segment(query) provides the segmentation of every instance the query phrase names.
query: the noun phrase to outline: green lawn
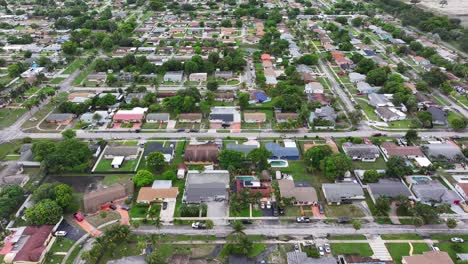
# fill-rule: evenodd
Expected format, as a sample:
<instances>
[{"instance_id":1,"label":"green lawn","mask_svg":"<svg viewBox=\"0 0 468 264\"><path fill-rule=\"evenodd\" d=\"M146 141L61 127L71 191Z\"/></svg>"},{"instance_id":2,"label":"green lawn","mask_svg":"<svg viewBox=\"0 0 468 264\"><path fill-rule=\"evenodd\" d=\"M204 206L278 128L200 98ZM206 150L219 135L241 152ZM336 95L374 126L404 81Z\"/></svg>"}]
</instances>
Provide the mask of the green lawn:
<instances>
[{"instance_id":1,"label":"green lawn","mask_svg":"<svg viewBox=\"0 0 468 264\"><path fill-rule=\"evenodd\" d=\"M48 83L53 84L55 84L56 85L60 83L64 80L66 79L64 78L55 78L49 81L51 82Z\"/></svg>"},{"instance_id":2,"label":"green lawn","mask_svg":"<svg viewBox=\"0 0 468 264\"><path fill-rule=\"evenodd\" d=\"M410 248L410 247L409 243L387 243L385 244L392 258L396 264L401 264L402 258L404 256L409 256ZM413 254L420 254L424 252L430 251L429 247L427 244L423 243L413 243Z\"/></svg>"},{"instance_id":3,"label":"green lawn","mask_svg":"<svg viewBox=\"0 0 468 264\"><path fill-rule=\"evenodd\" d=\"M363 256L372 256L373 252L368 243L332 243L331 246L331 250L333 254L334 255L353 254L357 254Z\"/></svg>"},{"instance_id":4,"label":"green lawn","mask_svg":"<svg viewBox=\"0 0 468 264\"><path fill-rule=\"evenodd\" d=\"M6 128L10 126L25 113L27 112L27 109L12 109L2 108L4 109L0 109L0 129Z\"/></svg>"},{"instance_id":5,"label":"green lawn","mask_svg":"<svg viewBox=\"0 0 468 264\"><path fill-rule=\"evenodd\" d=\"M435 245L438 246L441 251L443 251L447 252L454 261L457 259L456 254L459 253L468 253L468 243L456 243L446 242L442 242Z\"/></svg>"},{"instance_id":6,"label":"green lawn","mask_svg":"<svg viewBox=\"0 0 468 264\"><path fill-rule=\"evenodd\" d=\"M266 244L260 243L255 243L254 242L253 247L249 253L248 252L248 257L252 257L251 258L256 256L263 252L266 248Z\"/></svg>"},{"instance_id":7,"label":"green lawn","mask_svg":"<svg viewBox=\"0 0 468 264\"><path fill-rule=\"evenodd\" d=\"M18 141L10 141L12 142L8 142L0 144L0 160L2 160L6 158L6 154L7 155L15 151L16 148L20 146Z\"/></svg>"},{"instance_id":8,"label":"green lawn","mask_svg":"<svg viewBox=\"0 0 468 264\"><path fill-rule=\"evenodd\" d=\"M402 120L398 121L388 122L389 127L392 128L410 128L414 127L414 123L412 119L405 119L407 120Z\"/></svg>"},{"instance_id":9,"label":"green lawn","mask_svg":"<svg viewBox=\"0 0 468 264\"><path fill-rule=\"evenodd\" d=\"M330 240L367 240L367 238L363 235L355 234L352 234L348 235L337 235L331 236Z\"/></svg>"},{"instance_id":10,"label":"green lawn","mask_svg":"<svg viewBox=\"0 0 468 264\"><path fill-rule=\"evenodd\" d=\"M125 160L120 168L117 169L111 168L112 160L108 159L101 159L95 170L95 172L131 172L136 170L136 167L138 163L138 159L132 160Z\"/></svg>"},{"instance_id":11,"label":"green lawn","mask_svg":"<svg viewBox=\"0 0 468 264\"><path fill-rule=\"evenodd\" d=\"M79 58L77 59L75 59L68 67L64 72L63 70L63 74L70 74L76 71L85 61L85 59Z\"/></svg>"},{"instance_id":12,"label":"green lawn","mask_svg":"<svg viewBox=\"0 0 468 264\"><path fill-rule=\"evenodd\" d=\"M94 69L96 65L96 63L94 60L85 70L81 71L81 73L77 76L73 82L73 85L80 85L86 78Z\"/></svg>"},{"instance_id":13,"label":"green lawn","mask_svg":"<svg viewBox=\"0 0 468 264\"><path fill-rule=\"evenodd\" d=\"M132 206L130 210L130 217L133 218L143 218L147 216L148 208L149 210L149 205L145 204L136 204Z\"/></svg>"},{"instance_id":14,"label":"green lawn","mask_svg":"<svg viewBox=\"0 0 468 264\"><path fill-rule=\"evenodd\" d=\"M362 100L357 100L357 101L359 105L369 118L370 120L377 121L382 121L377 115L374 111L374 108L371 106L366 102Z\"/></svg>"},{"instance_id":15,"label":"green lawn","mask_svg":"<svg viewBox=\"0 0 468 264\"><path fill-rule=\"evenodd\" d=\"M235 217L250 217L250 210L248 206L247 208L245 208L240 211L235 211L230 208L230 216Z\"/></svg>"},{"instance_id":16,"label":"green lawn","mask_svg":"<svg viewBox=\"0 0 468 264\"><path fill-rule=\"evenodd\" d=\"M326 216L331 217L364 217L365 215L359 208L353 205L326 205L325 208L325 212Z\"/></svg>"},{"instance_id":17,"label":"green lawn","mask_svg":"<svg viewBox=\"0 0 468 264\"><path fill-rule=\"evenodd\" d=\"M421 235L408 233L409 234L402 233L404 234L391 234L381 235L381 238L384 240L420 240L424 239L420 236Z\"/></svg>"},{"instance_id":18,"label":"green lawn","mask_svg":"<svg viewBox=\"0 0 468 264\"><path fill-rule=\"evenodd\" d=\"M383 157L379 157L375 162L369 162L353 161L353 165L354 169L373 170L386 169L386 163Z\"/></svg>"},{"instance_id":19,"label":"green lawn","mask_svg":"<svg viewBox=\"0 0 468 264\"><path fill-rule=\"evenodd\" d=\"M114 175L106 175L102 181L101 183L106 186L110 186L116 183L122 183L126 182L130 179L131 175L127 174L122 175L116 174Z\"/></svg>"}]
</instances>

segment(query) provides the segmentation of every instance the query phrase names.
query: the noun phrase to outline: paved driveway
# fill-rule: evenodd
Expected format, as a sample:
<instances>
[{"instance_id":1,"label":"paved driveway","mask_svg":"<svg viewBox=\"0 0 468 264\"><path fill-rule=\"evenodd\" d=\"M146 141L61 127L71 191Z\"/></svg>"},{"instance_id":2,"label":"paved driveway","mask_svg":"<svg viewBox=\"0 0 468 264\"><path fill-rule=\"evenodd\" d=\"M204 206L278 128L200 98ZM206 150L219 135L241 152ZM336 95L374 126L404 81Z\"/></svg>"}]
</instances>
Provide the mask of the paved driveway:
<instances>
[{"instance_id":1,"label":"paved driveway","mask_svg":"<svg viewBox=\"0 0 468 264\"><path fill-rule=\"evenodd\" d=\"M164 211L161 207L160 216L161 221L166 222L171 222L173 221L173 217L175 210L176 205L176 201L168 201L167 203L167 207ZM162 208L162 205L161 206Z\"/></svg>"},{"instance_id":2,"label":"paved driveway","mask_svg":"<svg viewBox=\"0 0 468 264\"><path fill-rule=\"evenodd\" d=\"M68 235L64 236L68 239L74 240L76 241L84 235L85 235L85 231L84 233L83 230L71 225L66 221L68 220L63 220L62 222L57 229L57 231L66 231Z\"/></svg>"},{"instance_id":3,"label":"paved driveway","mask_svg":"<svg viewBox=\"0 0 468 264\"><path fill-rule=\"evenodd\" d=\"M207 202L207 217L210 218L215 218L226 217L228 212L228 207L226 202ZM214 219L213 221L215 225L223 225L227 224L227 220Z\"/></svg>"}]
</instances>

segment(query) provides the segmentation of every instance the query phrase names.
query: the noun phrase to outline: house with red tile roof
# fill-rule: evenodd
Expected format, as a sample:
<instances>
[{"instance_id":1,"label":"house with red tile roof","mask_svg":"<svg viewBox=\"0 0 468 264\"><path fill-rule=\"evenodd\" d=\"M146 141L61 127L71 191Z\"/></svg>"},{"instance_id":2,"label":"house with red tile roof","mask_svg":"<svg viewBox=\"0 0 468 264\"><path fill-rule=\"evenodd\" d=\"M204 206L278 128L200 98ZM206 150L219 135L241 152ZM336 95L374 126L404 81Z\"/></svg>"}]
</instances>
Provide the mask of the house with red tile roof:
<instances>
[{"instance_id":1,"label":"house with red tile roof","mask_svg":"<svg viewBox=\"0 0 468 264\"><path fill-rule=\"evenodd\" d=\"M7 243L11 243L12 247L10 252L5 255L4 259L4 263L10 263L15 264L24 263L33 264L42 262L47 252L49 243L51 243L52 237L53 225L44 225L40 226L31 226L18 228Z\"/></svg>"}]
</instances>

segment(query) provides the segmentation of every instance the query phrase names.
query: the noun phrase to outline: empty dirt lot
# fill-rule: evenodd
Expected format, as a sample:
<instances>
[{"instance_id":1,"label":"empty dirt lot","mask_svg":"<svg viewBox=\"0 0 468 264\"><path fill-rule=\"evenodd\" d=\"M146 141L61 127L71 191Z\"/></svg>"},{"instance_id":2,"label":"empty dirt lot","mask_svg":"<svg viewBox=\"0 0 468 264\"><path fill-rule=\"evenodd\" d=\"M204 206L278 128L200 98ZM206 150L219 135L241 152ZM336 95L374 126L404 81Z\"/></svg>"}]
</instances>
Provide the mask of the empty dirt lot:
<instances>
[{"instance_id":1,"label":"empty dirt lot","mask_svg":"<svg viewBox=\"0 0 468 264\"><path fill-rule=\"evenodd\" d=\"M447 15L451 17L455 17L461 19L463 25L468 26L468 0L447 0L447 5L443 7L439 4L441 0L422 0L418 5L420 7L424 7L441 14ZM404 2L409 3L409 0L404 0Z\"/></svg>"}]
</instances>

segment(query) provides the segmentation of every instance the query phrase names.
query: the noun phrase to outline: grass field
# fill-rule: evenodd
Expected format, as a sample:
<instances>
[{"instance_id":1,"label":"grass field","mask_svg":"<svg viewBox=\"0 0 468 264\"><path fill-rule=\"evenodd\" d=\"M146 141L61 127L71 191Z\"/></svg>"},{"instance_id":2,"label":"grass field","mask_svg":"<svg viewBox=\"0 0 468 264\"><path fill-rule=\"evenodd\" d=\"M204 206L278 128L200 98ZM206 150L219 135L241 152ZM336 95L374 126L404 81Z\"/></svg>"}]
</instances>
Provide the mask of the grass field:
<instances>
[{"instance_id":1,"label":"grass field","mask_svg":"<svg viewBox=\"0 0 468 264\"><path fill-rule=\"evenodd\" d=\"M325 206L325 212L326 216L331 217L364 217L365 215L359 208L353 205L334 205L328 206L329 205Z\"/></svg>"},{"instance_id":2,"label":"grass field","mask_svg":"<svg viewBox=\"0 0 468 264\"><path fill-rule=\"evenodd\" d=\"M0 129L2 129L10 126L25 113L27 112L27 109L10 109L2 108L4 109L0 109Z\"/></svg>"},{"instance_id":3,"label":"grass field","mask_svg":"<svg viewBox=\"0 0 468 264\"><path fill-rule=\"evenodd\" d=\"M375 162L369 162L353 161L353 165L354 169L374 170L385 169L386 169L386 163L383 157L379 157Z\"/></svg>"},{"instance_id":4,"label":"grass field","mask_svg":"<svg viewBox=\"0 0 468 264\"><path fill-rule=\"evenodd\" d=\"M387 243L385 244L392 258L396 264L401 264L402 258L404 256L409 256L410 250L410 244L408 243ZM413 243L412 246L413 246L413 250L412 254L420 254L424 252L430 251L429 247L427 244L423 243Z\"/></svg>"},{"instance_id":5,"label":"grass field","mask_svg":"<svg viewBox=\"0 0 468 264\"><path fill-rule=\"evenodd\" d=\"M120 168L116 169L112 168L111 163L112 165L112 160L108 159L101 159L95 170L95 172L131 172L136 170L136 167L138 163L138 159L132 160L125 160Z\"/></svg>"},{"instance_id":6,"label":"grass field","mask_svg":"<svg viewBox=\"0 0 468 264\"><path fill-rule=\"evenodd\" d=\"M367 240L367 238L363 235L355 234L352 234L348 235L337 235L331 236L330 240Z\"/></svg>"},{"instance_id":7,"label":"grass field","mask_svg":"<svg viewBox=\"0 0 468 264\"><path fill-rule=\"evenodd\" d=\"M76 71L85 61L85 59L79 58L77 59L76 59L69 65L65 71L63 71L63 74L70 74Z\"/></svg>"},{"instance_id":8,"label":"grass field","mask_svg":"<svg viewBox=\"0 0 468 264\"><path fill-rule=\"evenodd\" d=\"M381 235L381 238L384 240L420 240L424 239L419 235L417 234L413 234L409 233L410 234L391 234Z\"/></svg>"},{"instance_id":9,"label":"grass field","mask_svg":"<svg viewBox=\"0 0 468 264\"><path fill-rule=\"evenodd\" d=\"M132 206L130 210L130 217L133 218L143 218L147 216L148 208L149 210L149 205L145 204L136 204Z\"/></svg>"},{"instance_id":10,"label":"grass field","mask_svg":"<svg viewBox=\"0 0 468 264\"><path fill-rule=\"evenodd\" d=\"M96 64L94 60L90 65L77 76L73 82L73 85L80 85L86 78L94 69Z\"/></svg>"},{"instance_id":11,"label":"grass field","mask_svg":"<svg viewBox=\"0 0 468 264\"><path fill-rule=\"evenodd\" d=\"M372 256L373 252L368 243L332 243L331 246L331 250L334 255L351 254L355 254L363 256Z\"/></svg>"}]
</instances>

